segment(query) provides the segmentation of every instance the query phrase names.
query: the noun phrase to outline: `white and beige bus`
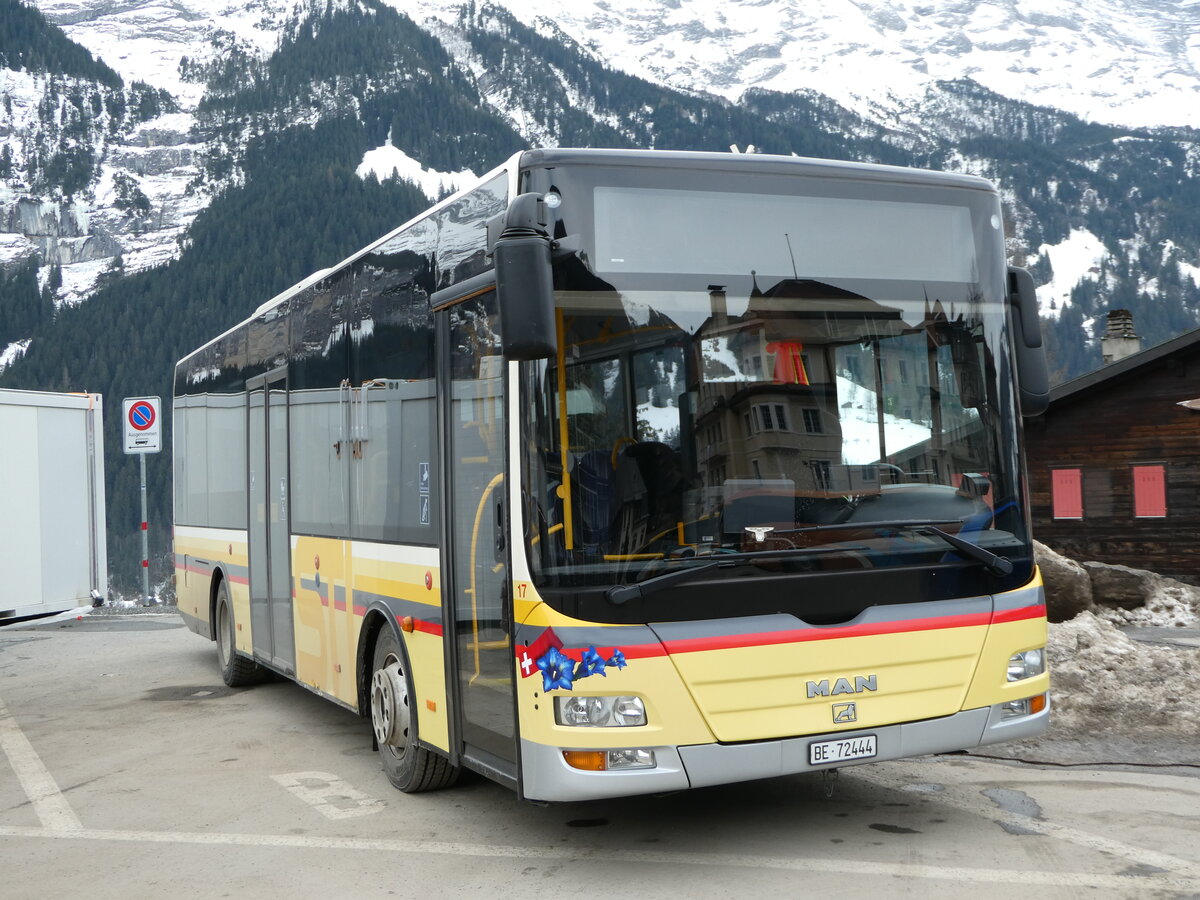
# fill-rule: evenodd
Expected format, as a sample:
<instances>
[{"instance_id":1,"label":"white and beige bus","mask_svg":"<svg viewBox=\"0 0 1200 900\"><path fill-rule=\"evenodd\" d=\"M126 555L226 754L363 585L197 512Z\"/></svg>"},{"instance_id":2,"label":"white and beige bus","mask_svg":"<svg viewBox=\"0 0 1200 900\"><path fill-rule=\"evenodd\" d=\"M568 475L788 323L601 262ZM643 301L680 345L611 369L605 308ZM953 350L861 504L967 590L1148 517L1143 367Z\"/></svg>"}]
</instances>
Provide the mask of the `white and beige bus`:
<instances>
[{"instance_id":1,"label":"white and beige bus","mask_svg":"<svg viewBox=\"0 0 1200 900\"><path fill-rule=\"evenodd\" d=\"M775 156L564 149L528 151L334 267L311 276L177 363L174 394L175 546L179 607L191 629L216 642L225 682L239 686L276 672L366 717L388 779L405 792L446 786L463 767L483 773L531 800L558 801L669 791L972 747L1042 732L1049 717L1045 600L1032 549L1019 420L1044 408L1047 386L1032 279L1006 265L999 194L984 179L907 169Z\"/></svg>"}]
</instances>

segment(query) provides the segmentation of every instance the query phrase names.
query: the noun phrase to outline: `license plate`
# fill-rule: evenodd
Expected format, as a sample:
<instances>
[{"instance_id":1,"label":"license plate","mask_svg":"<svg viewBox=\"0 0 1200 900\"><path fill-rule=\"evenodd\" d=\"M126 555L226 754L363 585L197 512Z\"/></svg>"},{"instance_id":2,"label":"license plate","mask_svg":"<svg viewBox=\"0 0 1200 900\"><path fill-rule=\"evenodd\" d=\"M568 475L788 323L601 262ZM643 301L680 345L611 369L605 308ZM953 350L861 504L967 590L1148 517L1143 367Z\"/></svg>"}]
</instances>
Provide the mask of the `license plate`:
<instances>
[{"instance_id":1,"label":"license plate","mask_svg":"<svg viewBox=\"0 0 1200 900\"><path fill-rule=\"evenodd\" d=\"M876 735L869 734L845 738L810 743L809 748L809 763L814 766L854 760L871 758L877 755Z\"/></svg>"}]
</instances>

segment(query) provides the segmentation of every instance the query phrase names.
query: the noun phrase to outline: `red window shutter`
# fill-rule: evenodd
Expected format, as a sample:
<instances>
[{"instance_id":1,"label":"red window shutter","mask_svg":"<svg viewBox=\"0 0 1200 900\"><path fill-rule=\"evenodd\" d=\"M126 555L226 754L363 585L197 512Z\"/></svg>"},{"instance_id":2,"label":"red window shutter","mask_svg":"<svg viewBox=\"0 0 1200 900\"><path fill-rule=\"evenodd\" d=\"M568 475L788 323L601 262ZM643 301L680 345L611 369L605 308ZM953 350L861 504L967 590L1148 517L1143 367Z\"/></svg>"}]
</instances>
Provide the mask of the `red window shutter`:
<instances>
[{"instance_id":1,"label":"red window shutter","mask_svg":"<svg viewBox=\"0 0 1200 900\"><path fill-rule=\"evenodd\" d=\"M1083 511L1081 481L1081 469L1054 469L1051 474L1052 478L1052 491L1053 519L1083 519Z\"/></svg>"},{"instance_id":2,"label":"red window shutter","mask_svg":"<svg viewBox=\"0 0 1200 900\"><path fill-rule=\"evenodd\" d=\"M1133 466L1134 517L1166 517L1165 470L1162 465Z\"/></svg>"}]
</instances>

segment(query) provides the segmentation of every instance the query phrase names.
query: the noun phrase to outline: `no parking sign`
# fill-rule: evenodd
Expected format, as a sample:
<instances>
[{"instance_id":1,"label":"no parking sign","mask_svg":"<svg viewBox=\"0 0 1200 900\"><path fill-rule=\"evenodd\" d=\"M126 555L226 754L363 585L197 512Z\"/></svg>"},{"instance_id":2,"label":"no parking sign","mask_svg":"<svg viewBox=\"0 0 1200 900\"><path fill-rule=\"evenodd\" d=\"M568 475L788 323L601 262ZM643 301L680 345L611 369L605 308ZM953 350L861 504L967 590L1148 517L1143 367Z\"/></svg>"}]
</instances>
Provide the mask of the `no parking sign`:
<instances>
[{"instance_id":1,"label":"no parking sign","mask_svg":"<svg viewBox=\"0 0 1200 900\"><path fill-rule=\"evenodd\" d=\"M161 451L161 431L160 398L156 397L126 398L123 403L124 452L128 454L139 453L156 453Z\"/></svg>"}]
</instances>

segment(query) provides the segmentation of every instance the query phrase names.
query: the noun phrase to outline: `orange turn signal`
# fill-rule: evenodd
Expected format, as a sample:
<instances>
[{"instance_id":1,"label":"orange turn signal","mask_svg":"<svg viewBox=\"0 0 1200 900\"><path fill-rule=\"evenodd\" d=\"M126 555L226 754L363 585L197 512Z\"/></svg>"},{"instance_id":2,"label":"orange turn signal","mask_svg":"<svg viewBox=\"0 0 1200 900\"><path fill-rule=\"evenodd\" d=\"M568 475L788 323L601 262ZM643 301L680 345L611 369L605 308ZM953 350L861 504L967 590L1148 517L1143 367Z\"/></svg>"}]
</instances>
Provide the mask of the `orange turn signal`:
<instances>
[{"instance_id":1,"label":"orange turn signal","mask_svg":"<svg viewBox=\"0 0 1200 900\"><path fill-rule=\"evenodd\" d=\"M568 765L577 769L593 771L605 771L607 753L603 751L580 751L564 750L563 755Z\"/></svg>"},{"instance_id":2,"label":"orange turn signal","mask_svg":"<svg viewBox=\"0 0 1200 900\"><path fill-rule=\"evenodd\" d=\"M1038 713L1044 710L1047 704L1047 694L1042 694L1030 698L1030 713Z\"/></svg>"}]
</instances>

